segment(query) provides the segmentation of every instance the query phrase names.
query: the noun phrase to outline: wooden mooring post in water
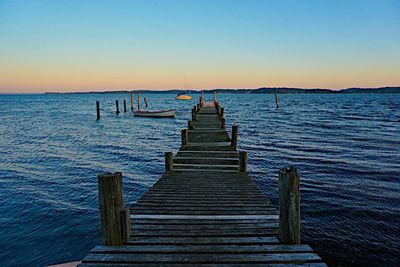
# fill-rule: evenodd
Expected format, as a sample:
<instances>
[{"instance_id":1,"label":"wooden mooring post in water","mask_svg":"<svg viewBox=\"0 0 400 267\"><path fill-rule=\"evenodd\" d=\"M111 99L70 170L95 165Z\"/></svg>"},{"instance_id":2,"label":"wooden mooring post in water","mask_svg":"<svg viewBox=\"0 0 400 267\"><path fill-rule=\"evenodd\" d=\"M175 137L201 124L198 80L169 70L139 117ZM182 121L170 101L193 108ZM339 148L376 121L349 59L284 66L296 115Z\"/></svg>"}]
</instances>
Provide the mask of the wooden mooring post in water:
<instances>
[{"instance_id":1,"label":"wooden mooring post in water","mask_svg":"<svg viewBox=\"0 0 400 267\"><path fill-rule=\"evenodd\" d=\"M98 101L96 101L96 108L97 120L101 119L100 118L100 102Z\"/></svg>"},{"instance_id":2,"label":"wooden mooring post in water","mask_svg":"<svg viewBox=\"0 0 400 267\"><path fill-rule=\"evenodd\" d=\"M119 109L119 105L118 100L117 98L115 102L116 104L116 114L118 115L120 113Z\"/></svg>"},{"instance_id":3,"label":"wooden mooring post in water","mask_svg":"<svg viewBox=\"0 0 400 267\"><path fill-rule=\"evenodd\" d=\"M247 152L237 150L238 125L233 125L231 138L225 128L220 128L223 119L214 102L204 102L196 111L196 119L181 132L181 147L174 156L172 152L165 152L165 171L159 180L127 209L124 205L122 191L122 173L107 173L99 175L99 194L103 244L92 249L82 261L80 267L107 266L229 266L233 265L248 266L326 266L310 246L300 243L300 212L299 181L297 171L293 166L279 170L279 211L258 187L249 175Z\"/></svg>"},{"instance_id":4,"label":"wooden mooring post in water","mask_svg":"<svg viewBox=\"0 0 400 267\"><path fill-rule=\"evenodd\" d=\"M134 92L132 91L130 92L131 98L131 103L130 104L131 108L131 112L135 111L134 110Z\"/></svg>"}]
</instances>

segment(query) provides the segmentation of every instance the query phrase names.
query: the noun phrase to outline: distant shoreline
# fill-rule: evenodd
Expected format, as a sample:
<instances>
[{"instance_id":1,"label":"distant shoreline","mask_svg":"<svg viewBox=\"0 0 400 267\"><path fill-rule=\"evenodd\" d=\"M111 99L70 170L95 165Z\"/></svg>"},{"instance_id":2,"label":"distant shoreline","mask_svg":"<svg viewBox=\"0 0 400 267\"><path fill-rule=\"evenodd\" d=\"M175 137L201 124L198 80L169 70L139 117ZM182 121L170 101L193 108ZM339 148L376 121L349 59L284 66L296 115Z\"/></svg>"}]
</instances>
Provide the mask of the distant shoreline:
<instances>
[{"instance_id":1,"label":"distant shoreline","mask_svg":"<svg viewBox=\"0 0 400 267\"><path fill-rule=\"evenodd\" d=\"M230 94L276 94L274 93L283 94L355 94L353 93L362 94L369 94L373 93L384 94L389 93L391 94L396 93L400 93L400 87L390 87L368 88L349 88L337 90L316 88L316 89L293 88L283 87L261 87L263 88L249 89L208 89L204 90L196 89L189 90L179 89L159 90L149 89L137 90L133 90L148 93L166 93L177 94L183 91L186 91L190 93L199 93L202 91L206 93L209 92L217 91L217 93ZM97 94L128 93L132 90L117 90L119 91L100 91L78 92L47 92L43 94Z\"/></svg>"}]
</instances>

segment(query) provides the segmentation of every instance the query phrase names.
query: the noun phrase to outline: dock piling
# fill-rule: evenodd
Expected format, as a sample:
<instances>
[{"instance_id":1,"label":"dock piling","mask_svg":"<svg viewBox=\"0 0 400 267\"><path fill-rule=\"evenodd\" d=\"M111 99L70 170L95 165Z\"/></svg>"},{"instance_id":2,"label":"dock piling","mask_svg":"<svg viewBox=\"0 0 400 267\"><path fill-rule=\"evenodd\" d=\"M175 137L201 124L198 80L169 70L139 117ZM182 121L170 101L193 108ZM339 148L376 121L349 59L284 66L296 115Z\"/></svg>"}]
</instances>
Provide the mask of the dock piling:
<instances>
[{"instance_id":1,"label":"dock piling","mask_svg":"<svg viewBox=\"0 0 400 267\"><path fill-rule=\"evenodd\" d=\"M134 93L135 92L131 91L131 109L132 113L134 109Z\"/></svg>"},{"instance_id":2,"label":"dock piling","mask_svg":"<svg viewBox=\"0 0 400 267\"><path fill-rule=\"evenodd\" d=\"M240 151L239 154L239 172L246 173L247 171L248 154L246 151Z\"/></svg>"},{"instance_id":3,"label":"dock piling","mask_svg":"<svg viewBox=\"0 0 400 267\"><path fill-rule=\"evenodd\" d=\"M222 119L224 116L224 108L221 108L220 110L220 114L219 114Z\"/></svg>"},{"instance_id":4,"label":"dock piling","mask_svg":"<svg viewBox=\"0 0 400 267\"><path fill-rule=\"evenodd\" d=\"M126 114L127 110L126 103L126 99L123 100L124 107L124 111Z\"/></svg>"},{"instance_id":5,"label":"dock piling","mask_svg":"<svg viewBox=\"0 0 400 267\"><path fill-rule=\"evenodd\" d=\"M97 119L98 121L100 118L100 102L98 101L96 101L96 105Z\"/></svg>"},{"instance_id":6,"label":"dock piling","mask_svg":"<svg viewBox=\"0 0 400 267\"><path fill-rule=\"evenodd\" d=\"M222 118L221 121L221 128L224 129L226 127L225 118Z\"/></svg>"},{"instance_id":7,"label":"dock piling","mask_svg":"<svg viewBox=\"0 0 400 267\"><path fill-rule=\"evenodd\" d=\"M122 245L124 241L123 238L122 230L121 213L124 209L123 193L122 186L122 172L111 173L107 172L98 175L98 183L99 197L100 211L101 221L102 243L104 245Z\"/></svg>"},{"instance_id":8,"label":"dock piling","mask_svg":"<svg viewBox=\"0 0 400 267\"><path fill-rule=\"evenodd\" d=\"M131 233L131 224L130 213L130 209L129 207L125 207L120 213L121 217L121 229L122 243L124 243L128 241L130 237Z\"/></svg>"},{"instance_id":9,"label":"dock piling","mask_svg":"<svg viewBox=\"0 0 400 267\"><path fill-rule=\"evenodd\" d=\"M279 172L279 203L280 207L279 220L279 236L282 243L287 244L300 244L300 201L299 182L299 178L296 167L292 166L288 168L282 168Z\"/></svg>"},{"instance_id":10,"label":"dock piling","mask_svg":"<svg viewBox=\"0 0 400 267\"><path fill-rule=\"evenodd\" d=\"M119 108L118 98L117 100L116 98L116 114L118 115L120 113Z\"/></svg>"},{"instance_id":11,"label":"dock piling","mask_svg":"<svg viewBox=\"0 0 400 267\"><path fill-rule=\"evenodd\" d=\"M194 108L192 108L191 113L192 117L192 121L195 121L196 119L196 113Z\"/></svg>"},{"instance_id":12,"label":"dock piling","mask_svg":"<svg viewBox=\"0 0 400 267\"><path fill-rule=\"evenodd\" d=\"M231 146L235 148L235 150L237 146L238 132L238 125L233 125L232 127L231 142Z\"/></svg>"},{"instance_id":13,"label":"dock piling","mask_svg":"<svg viewBox=\"0 0 400 267\"><path fill-rule=\"evenodd\" d=\"M277 93L275 93L275 98L276 106L277 110L279 108L278 97Z\"/></svg>"},{"instance_id":14,"label":"dock piling","mask_svg":"<svg viewBox=\"0 0 400 267\"><path fill-rule=\"evenodd\" d=\"M181 132L182 145L187 145L188 143L188 131L187 129L183 129Z\"/></svg>"},{"instance_id":15,"label":"dock piling","mask_svg":"<svg viewBox=\"0 0 400 267\"><path fill-rule=\"evenodd\" d=\"M173 157L172 152L165 152L165 172L169 172L173 170Z\"/></svg>"}]
</instances>

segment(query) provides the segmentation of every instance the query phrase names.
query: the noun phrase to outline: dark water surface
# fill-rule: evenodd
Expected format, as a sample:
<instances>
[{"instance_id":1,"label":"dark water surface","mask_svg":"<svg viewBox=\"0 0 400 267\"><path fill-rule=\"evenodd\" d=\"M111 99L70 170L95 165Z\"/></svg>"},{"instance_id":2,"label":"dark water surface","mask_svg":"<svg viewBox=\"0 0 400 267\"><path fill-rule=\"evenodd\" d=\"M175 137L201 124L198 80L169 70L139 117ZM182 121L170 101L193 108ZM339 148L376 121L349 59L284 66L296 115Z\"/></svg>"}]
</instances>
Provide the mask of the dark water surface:
<instances>
[{"instance_id":1,"label":"dark water surface","mask_svg":"<svg viewBox=\"0 0 400 267\"><path fill-rule=\"evenodd\" d=\"M171 150L175 152L179 149L180 132L186 125L197 94L191 102L175 101L172 94L147 95L151 108L177 108L177 119L155 119L135 118L130 113L113 114L115 97L121 100L125 95L104 94L72 95L0 95L0 258L1 266L39 266L81 259L91 248L100 242L97 191L97 174L104 171L122 171L124 178L125 200L133 203L162 175L164 161L163 152ZM277 170L290 164L297 165L301 178L301 198L302 240L311 244L325 260L334 265L398 266L400 262L400 95L381 94L353 95L320 94L298 95L280 95L280 109L275 110L274 95L242 95L222 94L217 97L225 109L228 128L233 123L239 124L239 148L249 152L249 173L267 196L277 205ZM101 121L95 121L95 100L101 100L102 117Z\"/></svg>"}]
</instances>

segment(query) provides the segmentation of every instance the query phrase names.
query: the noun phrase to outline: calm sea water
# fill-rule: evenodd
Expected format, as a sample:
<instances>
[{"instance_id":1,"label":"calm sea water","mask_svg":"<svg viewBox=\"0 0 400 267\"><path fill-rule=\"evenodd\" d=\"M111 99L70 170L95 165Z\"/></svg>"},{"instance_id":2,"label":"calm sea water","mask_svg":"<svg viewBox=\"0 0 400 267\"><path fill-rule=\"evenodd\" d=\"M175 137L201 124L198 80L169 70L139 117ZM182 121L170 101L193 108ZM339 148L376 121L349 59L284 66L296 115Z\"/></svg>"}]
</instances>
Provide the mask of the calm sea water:
<instances>
[{"instance_id":1,"label":"calm sea water","mask_svg":"<svg viewBox=\"0 0 400 267\"><path fill-rule=\"evenodd\" d=\"M147 94L151 108L177 108L177 119L155 119L135 118L130 113L114 115L115 99L130 96L121 94L65 95L0 95L0 261L2 266L39 266L81 259L94 246L100 242L97 191L97 174L104 171L122 171L124 178L125 199L129 202L135 201L159 178L163 170L163 152L171 150L175 152L179 149L180 132L186 125L197 95L192 102L177 102L171 94ZM249 169L253 178L264 192L277 204L277 170L290 164L297 165L301 178L301 198L302 240L312 245L325 260L334 265L399 266L400 256L400 95L331 95L280 95L280 109L275 110L274 95L246 95L222 94L217 97L225 108L228 127L233 123L239 124L239 148L249 152ZM101 121L95 121L95 100L101 100L102 116Z\"/></svg>"}]
</instances>

